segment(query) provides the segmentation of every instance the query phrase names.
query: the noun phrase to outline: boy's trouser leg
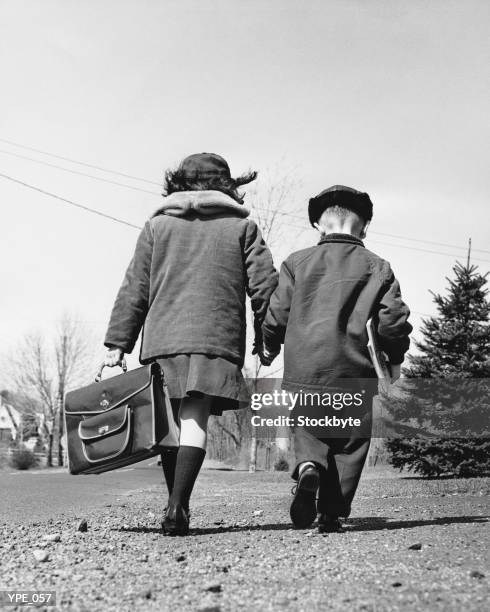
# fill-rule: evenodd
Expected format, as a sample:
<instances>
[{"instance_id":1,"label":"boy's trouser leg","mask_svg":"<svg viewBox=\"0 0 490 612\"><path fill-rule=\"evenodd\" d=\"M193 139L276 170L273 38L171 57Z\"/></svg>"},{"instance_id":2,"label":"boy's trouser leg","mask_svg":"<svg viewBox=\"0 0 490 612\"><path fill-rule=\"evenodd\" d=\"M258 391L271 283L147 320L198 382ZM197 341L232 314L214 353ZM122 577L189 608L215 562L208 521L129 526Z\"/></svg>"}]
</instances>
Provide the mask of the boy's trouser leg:
<instances>
[{"instance_id":1,"label":"boy's trouser leg","mask_svg":"<svg viewBox=\"0 0 490 612\"><path fill-rule=\"evenodd\" d=\"M310 461L315 463L320 469L320 481L319 500L317 506L318 512L333 516L347 517L350 513L352 500L355 494L370 445L373 395L378 381L373 379L372 389L368 383L363 385L367 391L364 397L362 408L354 416L360 419L360 426L348 428L337 433L331 432L333 437L316 437L322 433L312 426L311 431L304 427L293 427L293 437L297 464L292 475L293 479L298 479L298 468L301 463ZM348 413L344 414L339 412L338 417L352 416ZM313 416L317 416L314 406L310 411ZM323 415L316 409L319 417ZM306 411L309 407L302 407Z\"/></svg>"},{"instance_id":2,"label":"boy's trouser leg","mask_svg":"<svg viewBox=\"0 0 490 612\"><path fill-rule=\"evenodd\" d=\"M352 501L356 492L357 488L370 445L370 439L359 439L347 443L341 452L334 452L341 449L335 448L340 440L329 440L329 446L333 447L328 454L328 470L321 470L320 479L320 488L318 504L318 511L326 515L346 517L350 515Z\"/></svg>"},{"instance_id":3,"label":"boy's trouser leg","mask_svg":"<svg viewBox=\"0 0 490 612\"><path fill-rule=\"evenodd\" d=\"M318 511L333 516L347 517L350 513L352 501L354 497L368 452L370 444L369 438L347 439L326 438L322 439L317 438L302 427L295 427L294 432L294 439L296 459L296 465L292 475L294 479L298 478L298 467L305 462L314 462L320 469L320 485L318 507Z\"/></svg>"},{"instance_id":4,"label":"boy's trouser leg","mask_svg":"<svg viewBox=\"0 0 490 612\"><path fill-rule=\"evenodd\" d=\"M328 469L328 461L327 457L328 451L328 446L321 440L310 433L303 427L295 427L293 430L294 446L295 450L296 464L291 477L297 481L299 469L302 463L311 462L315 463L320 468Z\"/></svg>"}]
</instances>

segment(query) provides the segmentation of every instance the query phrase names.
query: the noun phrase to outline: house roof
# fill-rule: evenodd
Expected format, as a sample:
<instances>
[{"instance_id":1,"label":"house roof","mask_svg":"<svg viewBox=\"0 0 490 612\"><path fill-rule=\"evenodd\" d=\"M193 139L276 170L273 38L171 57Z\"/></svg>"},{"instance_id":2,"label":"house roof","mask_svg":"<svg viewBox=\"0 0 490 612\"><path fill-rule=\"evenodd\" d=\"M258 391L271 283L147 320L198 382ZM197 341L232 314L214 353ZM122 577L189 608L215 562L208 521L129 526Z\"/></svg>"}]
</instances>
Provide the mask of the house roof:
<instances>
[{"instance_id":1,"label":"house roof","mask_svg":"<svg viewBox=\"0 0 490 612\"><path fill-rule=\"evenodd\" d=\"M21 415L19 411L9 404L4 401L0 402L0 428L10 428L14 427L16 430L20 424L21 420Z\"/></svg>"}]
</instances>

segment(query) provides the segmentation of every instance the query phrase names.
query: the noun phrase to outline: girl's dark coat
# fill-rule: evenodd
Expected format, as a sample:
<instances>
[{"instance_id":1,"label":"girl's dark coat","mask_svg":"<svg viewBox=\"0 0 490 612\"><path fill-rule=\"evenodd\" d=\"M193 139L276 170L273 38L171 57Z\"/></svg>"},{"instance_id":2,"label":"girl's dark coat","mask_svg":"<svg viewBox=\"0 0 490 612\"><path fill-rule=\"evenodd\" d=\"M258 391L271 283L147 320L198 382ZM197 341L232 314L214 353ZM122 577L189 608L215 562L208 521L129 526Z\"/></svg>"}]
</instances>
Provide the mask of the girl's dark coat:
<instances>
[{"instance_id":1,"label":"girl's dark coat","mask_svg":"<svg viewBox=\"0 0 490 612\"><path fill-rule=\"evenodd\" d=\"M159 214L146 223L138 239L134 256L128 268L114 305L105 340L105 346L121 348L126 354L132 351L141 328L143 332L140 359L143 363L157 357L183 353L200 353L220 356L240 365L244 362L246 319L245 297L248 292L255 317L255 330L259 330L266 311L270 296L277 283L277 273L274 268L271 255L255 222L231 213L206 217L192 212L181 217Z\"/></svg>"}]
</instances>

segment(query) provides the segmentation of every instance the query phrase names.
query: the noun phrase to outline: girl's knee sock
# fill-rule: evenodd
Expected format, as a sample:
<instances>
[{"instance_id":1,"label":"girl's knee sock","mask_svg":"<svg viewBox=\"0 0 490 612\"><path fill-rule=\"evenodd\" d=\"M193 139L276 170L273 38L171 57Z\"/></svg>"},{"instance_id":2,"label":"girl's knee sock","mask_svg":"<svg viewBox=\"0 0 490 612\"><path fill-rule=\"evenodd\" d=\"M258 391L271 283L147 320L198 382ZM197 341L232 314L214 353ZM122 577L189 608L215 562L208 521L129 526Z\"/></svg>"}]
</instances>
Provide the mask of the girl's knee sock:
<instances>
[{"instance_id":1,"label":"girl's knee sock","mask_svg":"<svg viewBox=\"0 0 490 612\"><path fill-rule=\"evenodd\" d=\"M206 452L204 449L192 446L184 446L179 447L177 454L174 483L170 501L175 504L179 503L188 510L190 497L196 480L202 465Z\"/></svg>"},{"instance_id":2,"label":"girl's knee sock","mask_svg":"<svg viewBox=\"0 0 490 612\"><path fill-rule=\"evenodd\" d=\"M176 465L178 449L165 450L161 453L161 457L162 467L166 484L168 491L170 497L174 486L174 481Z\"/></svg>"}]
</instances>

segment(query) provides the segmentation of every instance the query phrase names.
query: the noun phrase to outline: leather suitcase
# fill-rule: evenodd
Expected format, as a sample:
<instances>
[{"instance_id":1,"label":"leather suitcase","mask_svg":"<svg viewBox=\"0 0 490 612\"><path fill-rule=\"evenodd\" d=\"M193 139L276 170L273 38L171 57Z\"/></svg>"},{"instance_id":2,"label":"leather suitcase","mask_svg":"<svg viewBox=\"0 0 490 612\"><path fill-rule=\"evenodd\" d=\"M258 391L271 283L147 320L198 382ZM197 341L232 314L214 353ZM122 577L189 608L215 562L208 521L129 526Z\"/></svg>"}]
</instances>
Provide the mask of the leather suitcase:
<instances>
[{"instance_id":1,"label":"leather suitcase","mask_svg":"<svg viewBox=\"0 0 490 612\"><path fill-rule=\"evenodd\" d=\"M97 474L132 464L157 455L166 448L179 446L179 431L174 419L163 373L157 362L67 393L65 399L65 425L67 436L69 470L71 474Z\"/></svg>"}]
</instances>

